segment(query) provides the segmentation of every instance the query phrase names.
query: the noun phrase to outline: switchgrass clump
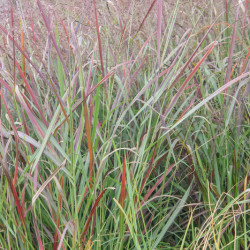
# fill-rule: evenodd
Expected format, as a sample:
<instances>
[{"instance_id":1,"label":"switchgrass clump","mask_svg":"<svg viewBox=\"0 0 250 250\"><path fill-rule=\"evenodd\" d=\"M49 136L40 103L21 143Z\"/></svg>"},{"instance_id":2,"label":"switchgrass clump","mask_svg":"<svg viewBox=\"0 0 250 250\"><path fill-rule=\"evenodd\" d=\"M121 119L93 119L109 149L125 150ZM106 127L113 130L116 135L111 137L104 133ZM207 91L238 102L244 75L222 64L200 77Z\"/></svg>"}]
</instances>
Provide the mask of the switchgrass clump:
<instances>
[{"instance_id":1,"label":"switchgrass clump","mask_svg":"<svg viewBox=\"0 0 250 250\"><path fill-rule=\"evenodd\" d=\"M1 51L0 76L1 115L0 126L0 245L2 249L249 249L249 201L250 197L249 176L249 110L250 72L249 67L250 43L249 30L248 1L226 1L216 4L194 3L188 4L180 0L168 5L167 1L159 0L146 1L142 13L143 1L95 1L83 2L91 11L81 17L76 14L78 10L49 5L38 0L31 10L25 1L6 2L9 17L0 24ZM73 6L77 6L77 1L72 1Z\"/></svg>"}]
</instances>

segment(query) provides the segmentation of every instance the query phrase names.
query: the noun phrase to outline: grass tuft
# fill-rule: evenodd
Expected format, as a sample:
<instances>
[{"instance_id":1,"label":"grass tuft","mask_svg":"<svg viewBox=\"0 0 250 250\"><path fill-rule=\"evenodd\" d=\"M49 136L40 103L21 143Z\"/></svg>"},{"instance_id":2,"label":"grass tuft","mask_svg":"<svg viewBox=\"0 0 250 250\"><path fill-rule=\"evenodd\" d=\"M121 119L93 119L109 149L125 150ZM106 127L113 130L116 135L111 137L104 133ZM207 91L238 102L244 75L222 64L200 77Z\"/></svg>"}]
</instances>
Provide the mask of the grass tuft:
<instances>
[{"instance_id":1,"label":"grass tuft","mask_svg":"<svg viewBox=\"0 0 250 250\"><path fill-rule=\"evenodd\" d=\"M55 3L51 0L23 1L4 1L0 6L0 68L0 249L7 249L210 249L249 249L249 211L250 189L249 121L250 65L248 1L164 1L160 0L142 1L85 1L66 1L64 5Z\"/></svg>"}]
</instances>

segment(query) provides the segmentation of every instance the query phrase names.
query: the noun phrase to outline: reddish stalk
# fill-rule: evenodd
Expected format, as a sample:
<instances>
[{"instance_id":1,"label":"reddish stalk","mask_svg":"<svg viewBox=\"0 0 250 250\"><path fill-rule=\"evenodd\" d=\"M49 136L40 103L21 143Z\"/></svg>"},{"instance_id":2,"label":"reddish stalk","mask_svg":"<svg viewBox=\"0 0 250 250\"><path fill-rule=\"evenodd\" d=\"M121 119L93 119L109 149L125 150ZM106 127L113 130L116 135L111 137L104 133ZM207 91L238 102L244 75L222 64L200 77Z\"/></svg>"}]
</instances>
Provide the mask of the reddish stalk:
<instances>
[{"instance_id":1,"label":"reddish stalk","mask_svg":"<svg viewBox=\"0 0 250 250\"><path fill-rule=\"evenodd\" d=\"M101 65L102 77L103 79L105 75L104 71L103 60L102 52L101 41L100 36L99 25L97 15L97 11L96 7L95 0L93 0L94 10L96 22L96 28L98 40L99 50Z\"/></svg>"}]
</instances>

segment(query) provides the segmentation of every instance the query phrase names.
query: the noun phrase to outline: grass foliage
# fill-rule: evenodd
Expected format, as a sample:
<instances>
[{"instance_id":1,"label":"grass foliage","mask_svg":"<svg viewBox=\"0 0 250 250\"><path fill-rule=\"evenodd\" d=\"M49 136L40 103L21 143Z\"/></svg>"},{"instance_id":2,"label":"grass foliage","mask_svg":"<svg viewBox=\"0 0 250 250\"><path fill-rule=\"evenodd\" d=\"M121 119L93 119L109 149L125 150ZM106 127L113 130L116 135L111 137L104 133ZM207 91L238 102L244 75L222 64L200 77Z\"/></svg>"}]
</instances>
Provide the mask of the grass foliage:
<instances>
[{"instance_id":1,"label":"grass foliage","mask_svg":"<svg viewBox=\"0 0 250 250\"><path fill-rule=\"evenodd\" d=\"M178 27L177 22L181 17L181 7L184 1L176 1L167 20L163 0L152 0L138 27L134 29L137 18L136 1L91 1L94 23L92 35L84 33L83 19L76 23L69 18L62 18L56 11L48 10L42 1L38 0L35 11L39 14L39 21L34 21L33 16L25 16L22 1L8 2L9 19L0 25L0 49L1 57L0 82L1 86L0 155L0 249L218 249L249 249L250 235L249 137L250 49L249 17L247 11L249 1L224 1L221 8L214 7L212 0L204 10L192 2L190 12L191 27ZM128 15L121 11L121 5L126 3ZM147 22L153 18L155 22L150 26Z\"/></svg>"}]
</instances>

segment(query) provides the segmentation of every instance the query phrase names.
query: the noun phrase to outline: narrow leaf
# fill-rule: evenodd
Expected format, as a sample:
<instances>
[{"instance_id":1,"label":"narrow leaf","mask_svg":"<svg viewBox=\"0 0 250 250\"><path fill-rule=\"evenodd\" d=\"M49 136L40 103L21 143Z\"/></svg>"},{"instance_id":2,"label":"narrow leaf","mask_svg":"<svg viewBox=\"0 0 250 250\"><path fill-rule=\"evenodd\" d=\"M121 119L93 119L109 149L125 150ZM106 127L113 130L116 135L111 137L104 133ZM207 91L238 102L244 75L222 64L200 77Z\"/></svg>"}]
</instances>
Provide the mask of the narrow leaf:
<instances>
[{"instance_id":1,"label":"narrow leaf","mask_svg":"<svg viewBox=\"0 0 250 250\"><path fill-rule=\"evenodd\" d=\"M215 41L207 52L197 64L193 70L184 82L180 89L179 90L173 98L170 103L169 106L164 113L164 116L167 116L171 109L178 99L181 93L184 89L187 84L196 72L204 60L205 60L212 50L214 48L216 41Z\"/></svg>"},{"instance_id":2,"label":"narrow leaf","mask_svg":"<svg viewBox=\"0 0 250 250\"><path fill-rule=\"evenodd\" d=\"M106 191L106 190L110 189L113 190L116 188L110 187L109 188L105 188L101 193L96 200L92 209L87 220L82 234L81 233L80 241L84 243L86 238L86 233L88 230L90 225L91 219L96 210L97 207L99 202L103 195Z\"/></svg>"},{"instance_id":3,"label":"narrow leaf","mask_svg":"<svg viewBox=\"0 0 250 250\"><path fill-rule=\"evenodd\" d=\"M188 197L191 190L192 184L194 182L192 182L181 200L181 201L178 202L174 211L170 218L168 220L164 227L162 229L160 233L157 233L157 237L155 242L152 248L152 249L156 249L158 245L161 241L165 234L169 228L174 222L176 218L183 208L186 201Z\"/></svg>"},{"instance_id":4,"label":"narrow leaf","mask_svg":"<svg viewBox=\"0 0 250 250\"><path fill-rule=\"evenodd\" d=\"M61 165L61 166L54 170L53 172L46 180L41 186L33 197L32 200L32 201L33 206L36 200L40 195L45 188L49 183L55 176L64 166L66 162L66 158Z\"/></svg>"},{"instance_id":5,"label":"narrow leaf","mask_svg":"<svg viewBox=\"0 0 250 250\"><path fill-rule=\"evenodd\" d=\"M121 188L120 199L119 201L122 207L124 207L125 193L125 186L126 170L126 159L124 156L123 167L122 179Z\"/></svg>"}]
</instances>

